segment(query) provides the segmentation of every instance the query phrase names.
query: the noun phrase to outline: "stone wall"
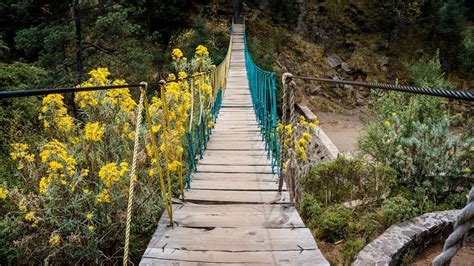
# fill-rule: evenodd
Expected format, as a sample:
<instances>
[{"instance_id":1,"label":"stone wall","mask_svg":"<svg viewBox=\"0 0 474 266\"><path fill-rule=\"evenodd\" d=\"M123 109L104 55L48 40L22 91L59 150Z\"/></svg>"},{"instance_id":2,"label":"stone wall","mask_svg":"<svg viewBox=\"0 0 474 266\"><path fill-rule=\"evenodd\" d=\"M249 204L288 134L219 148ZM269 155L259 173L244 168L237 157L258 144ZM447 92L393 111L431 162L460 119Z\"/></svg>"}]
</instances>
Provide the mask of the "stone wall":
<instances>
[{"instance_id":1,"label":"stone wall","mask_svg":"<svg viewBox=\"0 0 474 266\"><path fill-rule=\"evenodd\" d=\"M459 210L451 210L447 211L435 212L421 215L403 223L393 225L358 253L353 265L379 265L400 265L401 261L408 251L412 254L416 254L424 250L427 246L444 240L450 234L453 229L453 225Z\"/></svg>"}]
</instances>

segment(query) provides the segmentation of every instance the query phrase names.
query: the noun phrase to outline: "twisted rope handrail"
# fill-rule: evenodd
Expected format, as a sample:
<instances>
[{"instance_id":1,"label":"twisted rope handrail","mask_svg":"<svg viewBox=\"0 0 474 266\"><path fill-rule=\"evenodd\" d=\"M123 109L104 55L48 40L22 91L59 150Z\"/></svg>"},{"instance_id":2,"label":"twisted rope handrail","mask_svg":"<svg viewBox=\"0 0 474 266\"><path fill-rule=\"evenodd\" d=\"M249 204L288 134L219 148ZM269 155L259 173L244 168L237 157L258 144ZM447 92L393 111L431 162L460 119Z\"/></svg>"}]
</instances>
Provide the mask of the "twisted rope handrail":
<instances>
[{"instance_id":1,"label":"twisted rope handrail","mask_svg":"<svg viewBox=\"0 0 474 266\"><path fill-rule=\"evenodd\" d=\"M474 226L474 187L473 185L469 193L467 204L460 212L457 217L454 227L453 231L446 240L444 245L443 252L434 259L432 263L433 266L441 266L448 265L452 259L462 246L464 238L472 227Z\"/></svg>"}]
</instances>

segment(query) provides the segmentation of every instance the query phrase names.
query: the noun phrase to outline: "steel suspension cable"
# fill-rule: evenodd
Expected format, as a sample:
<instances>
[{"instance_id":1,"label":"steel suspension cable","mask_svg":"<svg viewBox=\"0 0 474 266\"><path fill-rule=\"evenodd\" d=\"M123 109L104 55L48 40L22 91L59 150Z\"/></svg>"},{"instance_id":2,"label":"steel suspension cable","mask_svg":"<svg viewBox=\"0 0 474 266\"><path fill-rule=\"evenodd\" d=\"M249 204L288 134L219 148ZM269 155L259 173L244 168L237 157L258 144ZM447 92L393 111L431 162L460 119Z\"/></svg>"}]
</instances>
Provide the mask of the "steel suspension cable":
<instances>
[{"instance_id":1,"label":"steel suspension cable","mask_svg":"<svg viewBox=\"0 0 474 266\"><path fill-rule=\"evenodd\" d=\"M424 87L420 87L405 85L386 84L378 83L370 83L358 81L340 80L336 80L325 78L315 77L295 76L290 74L290 79L294 79L316 81L320 82L337 84L358 86L363 87L374 89L378 89L403 92L426 95L440 97L455 99L460 100L474 101L474 93L469 91L450 90L444 89Z\"/></svg>"}]
</instances>

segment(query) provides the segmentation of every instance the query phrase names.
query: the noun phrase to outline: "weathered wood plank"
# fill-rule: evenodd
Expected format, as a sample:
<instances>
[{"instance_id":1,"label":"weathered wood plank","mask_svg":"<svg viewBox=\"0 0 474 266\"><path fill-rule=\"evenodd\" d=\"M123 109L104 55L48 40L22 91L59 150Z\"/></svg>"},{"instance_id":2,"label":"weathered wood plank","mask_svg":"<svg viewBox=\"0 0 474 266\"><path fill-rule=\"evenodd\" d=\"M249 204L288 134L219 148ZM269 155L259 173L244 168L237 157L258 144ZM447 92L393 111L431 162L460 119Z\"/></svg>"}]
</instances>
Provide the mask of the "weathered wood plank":
<instances>
[{"instance_id":1,"label":"weathered wood plank","mask_svg":"<svg viewBox=\"0 0 474 266\"><path fill-rule=\"evenodd\" d=\"M206 172L227 173L272 173L272 170L270 165L241 165L237 166L233 165L198 165L198 171L201 172Z\"/></svg>"},{"instance_id":2,"label":"weathered wood plank","mask_svg":"<svg viewBox=\"0 0 474 266\"><path fill-rule=\"evenodd\" d=\"M202 204L211 203L219 203L224 204L228 203L249 204L282 204L289 203L289 195L287 192L259 191L230 191L208 190L190 190L186 195L186 200L196 203L204 203Z\"/></svg>"},{"instance_id":3,"label":"weathered wood plank","mask_svg":"<svg viewBox=\"0 0 474 266\"><path fill-rule=\"evenodd\" d=\"M192 190L198 189L213 190L233 190L238 191L236 190L245 191L278 191L278 181L268 182L241 181L227 181L205 180L194 180L192 183Z\"/></svg>"},{"instance_id":4,"label":"weathered wood plank","mask_svg":"<svg viewBox=\"0 0 474 266\"><path fill-rule=\"evenodd\" d=\"M310 266L329 265L326 263L321 263L322 259L322 254L318 251L311 250L295 251L291 251L239 252L197 251L176 250L168 249L147 249L140 265L177 265L181 266L198 265L219 265L226 264L239 265L244 264L248 266L253 265L297 265Z\"/></svg>"},{"instance_id":5,"label":"weathered wood plank","mask_svg":"<svg viewBox=\"0 0 474 266\"><path fill-rule=\"evenodd\" d=\"M212 180L235 181L244 181L267 182L276 182L278 179L277 175L272 174L242 173L211 173L201 172L197 172L192 175L192 180Z\"/></svg>"},{"instance_id":6,"label":"weathered wood plank","mask_svg":"<svg viewBox=\"0 0 474 266\"><path fill-rule=\"evenodd\" d=\"M188 203L174 207L173 218L177 225L184 227L196 227L200 228L213 227L233 228L238 227L251 227L274 228L304 228L305 226L297 211L293 206L283 205L266 205L262 204L258 205L247 205L243 204L231 205L203 205ZM164 219L159 220L161 224L169 225L169 221L165 213Z\"/></svg>"},{"instance_id":7,"label":"weathered wood plank","mask_svg":"<svg viewBox=\"0 0 474 266\"><path fill-rule=\"evenodd\" d=\"M150 242L149 247L161 249L166 248L193 251L224 251L231 252L254 251L291 251L316 250L317 246L308 228L263 228L253 227L231 228L221 228L207 229L183 227L176 227L172 229L163 225L158 227L157 231L154 236L154 241Z\"/></svg>"}]
</instances>

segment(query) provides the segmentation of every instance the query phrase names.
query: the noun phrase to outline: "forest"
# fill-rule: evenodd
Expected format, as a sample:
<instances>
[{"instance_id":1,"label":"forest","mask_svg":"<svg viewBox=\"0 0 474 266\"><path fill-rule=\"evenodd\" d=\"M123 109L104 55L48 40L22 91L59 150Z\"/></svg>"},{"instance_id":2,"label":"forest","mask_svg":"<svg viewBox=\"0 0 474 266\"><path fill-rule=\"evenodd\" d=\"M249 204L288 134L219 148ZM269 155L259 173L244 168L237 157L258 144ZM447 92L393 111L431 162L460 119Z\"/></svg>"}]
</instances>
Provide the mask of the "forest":
<instances>
[{"instance_id":1,"label":"forest","mask_svg":"<svg viewBox=\"0 0 474 266\"><path fill-rule=\"evenodd\" d=\"M219 95L218 78L208 74L225 61L229 46L235 1L211 0L192 1L176 0L73 0L61 1L31 0L5 0L0 3L0 91L17 91L44 88L85 87L136 84L142 81L152 84L167 79L166 92L151 90L143 99L139 89L55 94L38 97L0 99L0 264L117 264L122 260L133 147L136 132L141 132L145 146L138 155L135 213L131 227L131 262L138 263L157 226L162 213L168 211L172 196L184 195L184 179L192 170L194 162L183 159L195 154L186 149L191 134L187 125L209 131L216 122L216 110L211 107ZM296 101L307 106L319 117L319 112L342 115L357 120L361 112L363 128L355 134L352 153L327 162L310 163L308 159L317 148L305 132L318 125L325 130L325 120L306 121L302 117L295 128L278 125L279 133L301 130L298 144L290 148L297 155L298 164L308 165L307 174L301 178L302 200L297 204L301 216L331 265L350 265L361 249L391 226L428 212L463 208L471 185L474 181L474 111L472 102L347 86L297 81ZM243 3L248 51L257 65L267 71L275 72L277 77L277 112L282 116L282 94L281 75L286 72L301 76L420 86L474 92L474 0L364 0L360 1L344 0L248 0ZM144 101L152 118L139 127L135 108ZM194 101L203 102L205 117L192 108ZM342 204L355 198L362 200L362 205L349 207ZM404 260L408 265L416 261L416 254L406 254ZM193 85L199 90L199 97L188 91ZM189 83L188 77L200 77Z\"/></svg>"}]
</instances>

